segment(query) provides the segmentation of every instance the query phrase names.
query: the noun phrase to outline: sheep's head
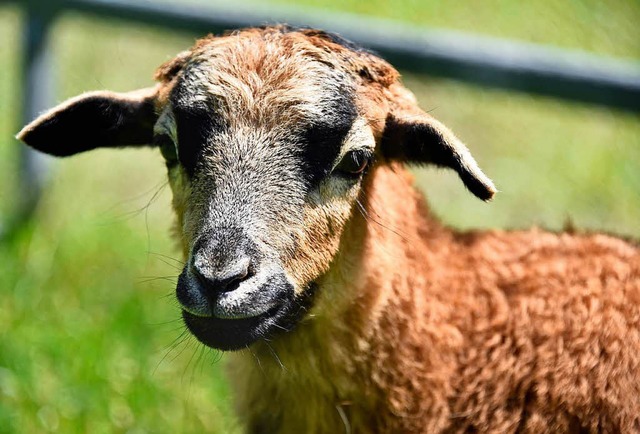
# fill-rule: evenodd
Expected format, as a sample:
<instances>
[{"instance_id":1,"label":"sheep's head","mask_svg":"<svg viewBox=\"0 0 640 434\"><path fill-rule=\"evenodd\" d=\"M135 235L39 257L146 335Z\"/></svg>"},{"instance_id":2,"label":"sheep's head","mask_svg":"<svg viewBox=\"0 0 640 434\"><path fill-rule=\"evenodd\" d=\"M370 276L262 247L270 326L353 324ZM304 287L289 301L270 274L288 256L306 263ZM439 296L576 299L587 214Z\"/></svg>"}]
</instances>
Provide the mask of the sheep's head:
<instances>
[{"instance_id":1,"label":"sheep's head","mask_svg":"<svg viewBox=\"0 0 640 434\"><path fill-rule=\"evenodd\" d=\"M315 281L328 269L339 248L342 231L353 210L369 166L395 160L434 164L455 169L471 192L487 200L495 192L490 180L483 175L466 149L449 130L418 108L412 95L399 83L397 72L383 60L339 38L319 31L275 27L240 31L221 37L208 37L157 70L157 86L125 94L93 92L72 99L32 122L18 136L34 148L61 157L94 148L150 144L159 148L166 161L186 264L176 286L186 325L203 343L219 349L238 349L296 323L311 300Z\"/></svg>"}]
</instances>

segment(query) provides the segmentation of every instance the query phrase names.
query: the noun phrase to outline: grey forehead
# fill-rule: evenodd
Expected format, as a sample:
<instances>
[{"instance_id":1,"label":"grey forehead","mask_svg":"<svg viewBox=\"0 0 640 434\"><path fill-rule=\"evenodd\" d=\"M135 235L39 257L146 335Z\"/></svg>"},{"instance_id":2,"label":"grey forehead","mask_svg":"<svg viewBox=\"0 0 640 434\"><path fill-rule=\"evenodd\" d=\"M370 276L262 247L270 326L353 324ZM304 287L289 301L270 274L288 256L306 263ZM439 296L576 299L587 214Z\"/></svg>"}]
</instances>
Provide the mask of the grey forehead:
<instances>
[{"instance_id":1,"label":"grey forehead","mask_svg":"<svg viewBox=\"0 0 640 434\"><path fill-rule=\"evenodd\" d=\"M211 138L224 133L233 135L233 128L240 124L245 127L276 130L286 137L286 144L299 157L305 177L310 184L315 184L328 174L340 151L342 144L358 115L356 103L355 87L347 75L329 73L324 77L316 77L303 83L306 90L314 95L300 93L300 101L293 99L279 101L275 99L274 103L288 104L289 107L271 106L267 109L277 113L253 111L251 107L233 106L247 100L231 97L235 89L229 89L226 94L207 92L212 86L203 79L201 67L189 70L179 79L170 96L177 128L177 137L181 161L188 171L195 172L207 144L214 143ZM287 116L287 108L296 110ZM251 119L241 119L244 115Z\"/></svg>"}]
</instances>

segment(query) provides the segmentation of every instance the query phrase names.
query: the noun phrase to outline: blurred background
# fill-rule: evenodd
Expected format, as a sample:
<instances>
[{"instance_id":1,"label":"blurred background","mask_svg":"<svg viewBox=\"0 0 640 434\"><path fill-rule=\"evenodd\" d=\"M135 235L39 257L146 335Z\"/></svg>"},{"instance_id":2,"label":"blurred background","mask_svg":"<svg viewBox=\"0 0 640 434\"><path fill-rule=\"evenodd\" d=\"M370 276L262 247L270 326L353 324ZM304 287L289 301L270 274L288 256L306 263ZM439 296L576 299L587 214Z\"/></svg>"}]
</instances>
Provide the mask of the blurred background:
<instances>
[{"instance_id":1,"label":"blurred background","mask_svg":"<svg viewBox=\"0 0 640 434\"><path fill-rule=\"evenodd\" d=\"M172 291L182 263L179 252L169 233L172 222L163 161L157 151L143 150L100 150L52 163L35 214L0 241L0 433L48 432L83 433L238 432L223 374L224 356L199 345L184 332ZM405 84L415 92L422 106L461 137L502 192L487 205L470 196L452 173L430 169L416 170L417 179L436 214L457 228L518 228L536 225L557 230L571 222L574 226L640 238L640 117L638 113L503 90L489 89L442 78L404 73ZM253 4L261 9L292 7L309 14L346 12L429 28L441 28L578 50L640 62L640 3L636 0L551 0L521 1L368 0L271 0ZM196 35L70 12L59 15L52 26L47 52L52 53L52 77L56 85L52 104L94 88L126 91L151 85L154 68L193 43ZM13 137L22 126L24 9L21 3L0 2L0 216L7 220L20 203L19 144ZM215 8L216 2L192 0L181 4ZM237 6L252 7L251 3L236 1Z\"/></svg>"}]
</instances>

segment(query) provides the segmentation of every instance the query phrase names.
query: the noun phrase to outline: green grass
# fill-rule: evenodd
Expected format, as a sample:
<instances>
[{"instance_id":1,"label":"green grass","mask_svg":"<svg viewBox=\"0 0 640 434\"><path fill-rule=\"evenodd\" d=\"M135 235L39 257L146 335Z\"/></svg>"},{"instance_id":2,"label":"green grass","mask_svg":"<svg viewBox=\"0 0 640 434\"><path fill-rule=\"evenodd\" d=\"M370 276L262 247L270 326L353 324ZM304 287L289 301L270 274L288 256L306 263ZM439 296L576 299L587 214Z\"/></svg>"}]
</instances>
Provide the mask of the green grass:
<instances>
[{"instance_id":1,"label":"green grass","mask_svg":"<svg viewBox=\"0 0 640 434\"><path fill-rule=\"evenodd\" d=\"M219 354L203 350L191 340L180 343L182 329L173 295L173 282L178 272L172 259L180 256L169 236L171 220L167 187L152 200L165 181L161 158L150 150L107 151L103 150L56 162L35 218L11 239L0 243L0 433L44 432L85 433L234 432L235 423ZM521 227L535 224L558 229L570 218L578 227L600 229L640 237L640 117L611 110L467 86L448 81L407 75L405 80L424 106L466 141L487 173L494 178L501 192L492 204L481 203L468 194L454 175L444 171L419 170L416 175L437 214L456 227ZM640 4L634 1L541 1L526 3L507 0L485 2L461 1L349 2L334 2L342 10L390 17L423 25L452 28L588 50L623 57L640 59ZM56 24L53 45L56 55L59 100L90 89L127 90L149 85L154 67L191 44L194 38L69 15ZM0 64L4 65L0 80L0 211L6 215L15 205L17 144L11 137L19 129L19 12L5 6L0 11ZM304 4L318 6L326 2L307 0Z\"/></svg>"}]
</instances>

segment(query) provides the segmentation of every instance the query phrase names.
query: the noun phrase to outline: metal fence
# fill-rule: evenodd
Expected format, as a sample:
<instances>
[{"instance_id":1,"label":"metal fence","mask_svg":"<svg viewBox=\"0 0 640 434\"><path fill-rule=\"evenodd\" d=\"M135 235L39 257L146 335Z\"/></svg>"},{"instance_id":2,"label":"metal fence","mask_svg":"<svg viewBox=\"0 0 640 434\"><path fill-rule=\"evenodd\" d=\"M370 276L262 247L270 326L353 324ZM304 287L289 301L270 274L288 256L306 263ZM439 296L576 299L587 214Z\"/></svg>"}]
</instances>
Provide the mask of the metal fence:
<instances>
[{"instance_id":1,"label":"metal fence","mask_svg":"<svg viewBox=\"0 0 640 434\"><path fill-rule=\"evenodd\" d=\"M23 69L23 97L22 124L27 123L55 102L51 70L54 53L47 47L50 30L56 18L67 11L74 11L105 18L117 19L200 35L235 28L279 22L325 29L339 34L375 51L402 70L455 79L484 86L506 89L607 106L625 111L640 112L640 67L638 63L596 56L582 52L570 51L449 31L431 30L361 16L279 8L235 5L231 7L202 7L134 0L37 0L15 1L0 0L0 4L15 3L24 8L24 33L22 43ZM46 158L23 146L20 167L20 194L13 222L20 223L31 215L40 195L42 183L46 172Z\"/></svg>"}]
</instances>

